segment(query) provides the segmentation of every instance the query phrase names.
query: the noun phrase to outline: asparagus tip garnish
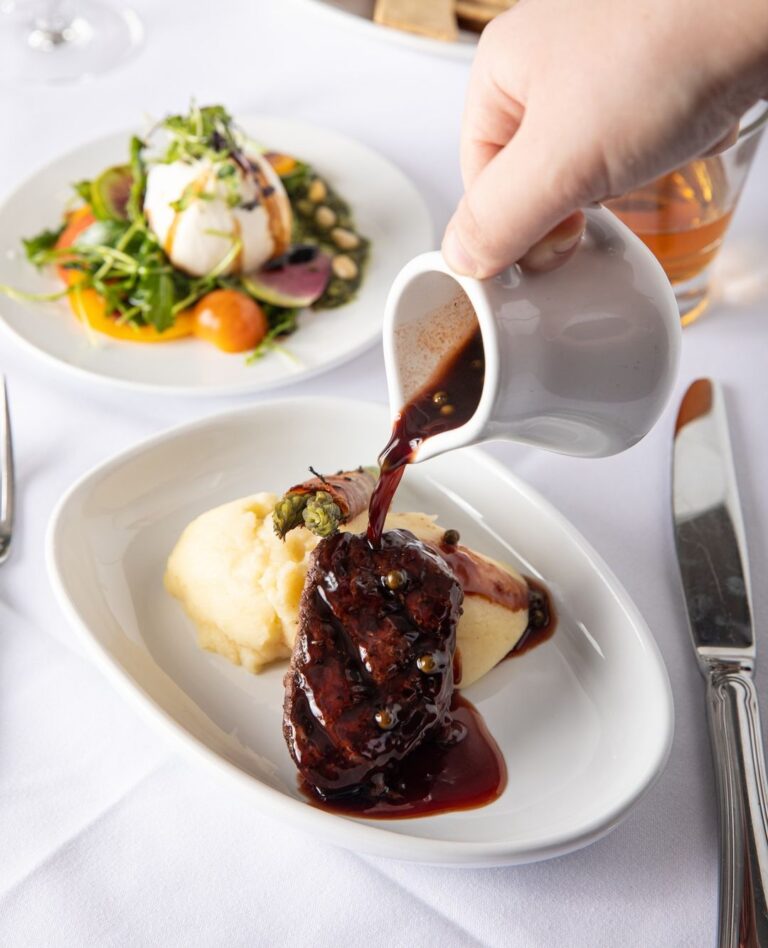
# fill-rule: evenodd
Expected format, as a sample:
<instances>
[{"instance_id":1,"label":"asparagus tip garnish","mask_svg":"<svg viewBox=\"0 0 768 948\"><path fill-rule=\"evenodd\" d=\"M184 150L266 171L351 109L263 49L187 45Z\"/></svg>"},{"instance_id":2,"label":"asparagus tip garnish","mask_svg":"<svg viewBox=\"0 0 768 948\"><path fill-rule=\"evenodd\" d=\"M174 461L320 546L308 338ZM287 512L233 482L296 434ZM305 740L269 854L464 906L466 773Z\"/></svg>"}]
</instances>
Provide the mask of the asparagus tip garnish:
<instances>
[{"instance_id":1,"label":"asparagus tip garnish","mask_svg":"<svg viewBox=\"0 0 768 948\"><path fill-rule=\"evenodd\" d=\"M288 493L278 500L273 510L273 525L275 532L280 539L284 540L287 533L304 522L302 515L310 496L306 494L294 494Z\"/></svg>"},{"instance_id":2,"label":"asparagus tip garnish","mask_svg":"<svg viewBox=\"0 0 768 948\"><path fill-rule=\"evenodd\" d=\"M317 491L308 501L302 512L304 524L311 532L322 538L330 537L337 532L342 519L340 508L333 500L330 494L325 491Z\"/></svg>"}]
</instances>

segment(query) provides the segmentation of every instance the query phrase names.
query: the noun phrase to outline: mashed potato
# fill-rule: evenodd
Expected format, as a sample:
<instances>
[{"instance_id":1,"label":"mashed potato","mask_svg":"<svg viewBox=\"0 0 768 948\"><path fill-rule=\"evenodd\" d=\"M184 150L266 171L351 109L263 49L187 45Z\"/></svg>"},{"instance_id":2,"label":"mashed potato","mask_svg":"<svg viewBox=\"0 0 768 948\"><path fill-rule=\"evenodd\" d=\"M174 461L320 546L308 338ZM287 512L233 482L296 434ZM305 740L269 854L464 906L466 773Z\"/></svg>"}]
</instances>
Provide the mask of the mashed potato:
<instances>
[{"instance_id":1,"label":"mashed potato","mask_svg":"<svg viewBox=\"0 0 768 948\"><path fill-rule=\"evenodd\" d=\"M277 498L274 494L260 493L223 505L201 515L185 529L168 561L165 577L166 589L179 600L197 627L199 646L222 655L252 672L258 672L267 664L290 656L298 625L298 612L309 556L320 539L303 528L292 530L282 542L272 530L271 513ZM462 668L461 687L470 685L497 664L517 643L527 624L527 609L513 612L480 596L467 594L456 633ZM444 530L430 517L421 513L389 514L386 529L405 528L424 540L438 543ZM356 532L364 531L367 520L365 513L345 527ZM503 565L514 577L519 575L508 566Z\"/></svg>"}]
</instances>

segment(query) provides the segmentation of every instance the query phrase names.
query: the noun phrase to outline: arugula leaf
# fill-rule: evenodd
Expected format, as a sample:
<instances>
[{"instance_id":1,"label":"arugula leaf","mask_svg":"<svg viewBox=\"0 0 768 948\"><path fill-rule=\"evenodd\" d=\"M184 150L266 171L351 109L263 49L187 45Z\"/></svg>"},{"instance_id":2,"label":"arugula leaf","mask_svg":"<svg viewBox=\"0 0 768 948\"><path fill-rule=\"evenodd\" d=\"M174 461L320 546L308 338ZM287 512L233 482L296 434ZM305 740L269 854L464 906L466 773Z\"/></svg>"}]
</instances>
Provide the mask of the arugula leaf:
<instances>
[{"instance_id":1,"label":"arugula leaf","mask_svg":"<svg viewBox=\"0 0 768 948\"><path fill-rule=\"evenodd\" d=\"M173 307L174 299L174 285L170 272L154 271L141 277L136 291L132 297L132 302L141 308L144 321L161 332L171 327L174 321Z\"/></svg>"},{"instance_id":2,"label":"arugula leaf","mask_svg":"<svg viewBox=\"0 0 768 948\"><path fill-rule=\"evenodd\" d=\"M50 259L50 251L54 249L55 245L64 229L65 225L64 222L58 229L54 230L47 229L31 238L22 239L26 256L31 263L37 267L44 266Z\"/></svg>"},{"instance_id":3,"label":"arugula leaf","mask_svg":"<svg viewBox=\"0 0 768 948\"><path fill-rule=\"evenodd\" d=\"M259 302L266 316L269 327L269 332L273 337L290 335L298 328L297 324L300 308L288 308L262 302Z\"/></svg>"},{"instance_id":4,"label":"arugula leaf","mask_svg":"<svg viewBox=\"0 0 768 948\"><path fill-rule=\"evenodd\" d=\"M299 309L287 309L266 304L262 304L265 314L270 325L269 329L260 343L246 358L246 364L250 365L262 358L270 352L276 350L280 350L290 357L289 353L281 346L278 340L295 332L298 327L298 322Z\"/></svg>"},{"instance_id":5,"label":"arugula leaf","mask_svg":"<svg viewBox=\"0 0 768 948\"><path fill-rule=\"evenodd\" d=\"M132 184L126 208L126 212L130 221L144 221L143 208L143 202L147 176L146 165L143 155L143 151L146 145L139 137L133 136L130 143L130 165L132 177Z\"/></svg>"},{"instance_id":6,"label":"arugula leaf","mask_svg":"<svg viewBox=\"0 0 768 948\"><path fill-rule=\"evenodd\" d=\"M87 278L82 283L76 284L81 287L91 287L104 298L105 311L109 313L117 311L122 312L125 307L125 295L126 291L125 287L130 284L128 280L123 280L119 281L112 279L107 281L93 277L89 282Z\"/></svg>"}]
</instances>

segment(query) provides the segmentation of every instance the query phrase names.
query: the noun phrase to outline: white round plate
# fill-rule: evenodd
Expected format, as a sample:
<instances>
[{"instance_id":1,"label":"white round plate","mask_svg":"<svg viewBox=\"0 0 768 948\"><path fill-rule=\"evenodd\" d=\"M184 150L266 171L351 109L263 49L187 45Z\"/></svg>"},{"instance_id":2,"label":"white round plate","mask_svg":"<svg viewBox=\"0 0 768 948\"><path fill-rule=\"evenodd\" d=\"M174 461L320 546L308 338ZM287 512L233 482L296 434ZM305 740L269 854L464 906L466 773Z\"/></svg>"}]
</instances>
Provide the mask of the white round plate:
<instances>
[{"instance_id":1,"label":"white round plate","mask_svg":"<svg viewBox=\"0 0 768 948\"><path fill-rule=\"evenodd\" d=\"M458 40L453 42L443 41L377 24L373 19L374 0L294 0L309 10L358 33L363 38L374 38L413 48L427 53L471 62L476 52L479 34L466 30L460 30Z\"/></svg>"},{"instance_id":2,"label":"white round plate","mask_svg":"<svg viewBox=\"0 0 768 948\"><path fill-rule=\"evenodd\" d=\"M323 471L372 462L389 433L388 411L381 407L334 399L298 399L251 406L173 429L115 457L85 476L62 501L50 523L47 552L51 581L65 614L116 687L179 747L250 794L255 806L330 841L363 852L421 862L479 866L520 863L554 856L586 845L615 826L657 778L666 761L672 735L673 713L668 679L653 637L631 600L605 564L561 514L482 451L465 448L408 469L394 508L427 511L461 532L463 541L488 555L517 564L524 573L541 578L553 592L560 623L552 639L516 659L504 662L467 691L505 754L509 775L508 787L497 801L482 808L413 819L377 821L335 815L310 805L297 788L297 774L281 733L284 662L257 676L197 648L193 626L162 586L165 562L184 526L208 508L259 490L281 490L300 479L309 462Z\"/></svg>"},{"instance_id":3,"label":"white round plate","mask_svg":"<svg viewBox=\"0 0 768 948\"><path fill-rule=\"evenodd\" d=\"M371 258L358 298L340 309L302 313L299 330L284 343L292 359L275 350L250 366L242 354L226 354L193 337L154 345L113 340L96 332L87 335L64 301L48 304L16 302L0 295L0 323L22 344L64 369L94 381L169 394L198 395L226 395L263 391L311 377L356 356L380 338L385 298L394 276L409 259L433 246L433 229L428 209L414 185L389 161L357 142L332 131L282 118L256 117L237 120L247 133L265 146L295 154L316 166L351 204L359 231L372 240ZM38 273L24 258L20 239L56 226L72 193L71 184L127 159L129 131L93 142L64 155L31 176L0 206L0 283L35 292L53 292L62 286L52 273Z\"/></svg>"}]
</instances>

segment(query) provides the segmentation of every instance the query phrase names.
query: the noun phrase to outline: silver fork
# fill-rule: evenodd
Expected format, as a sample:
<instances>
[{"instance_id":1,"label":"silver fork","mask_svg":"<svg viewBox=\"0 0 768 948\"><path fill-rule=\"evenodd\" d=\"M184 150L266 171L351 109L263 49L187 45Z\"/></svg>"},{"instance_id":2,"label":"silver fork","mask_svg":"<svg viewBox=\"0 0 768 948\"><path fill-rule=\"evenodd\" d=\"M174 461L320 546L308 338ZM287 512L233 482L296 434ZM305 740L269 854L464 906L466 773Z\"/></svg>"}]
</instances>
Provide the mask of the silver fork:
<instances>
[{"instance_id":1,"label":"silver fork","mask_svg":"<svg viewBox=\"0 0 768 948\"><path fill-rule=\"evenodd\" d=\"M14 513L14 470L11 429L6 384L4 376L0 376L2 383L0 390L0 564L6 560L9 554L11 542Z\"/></svg>"}]
</instances>

